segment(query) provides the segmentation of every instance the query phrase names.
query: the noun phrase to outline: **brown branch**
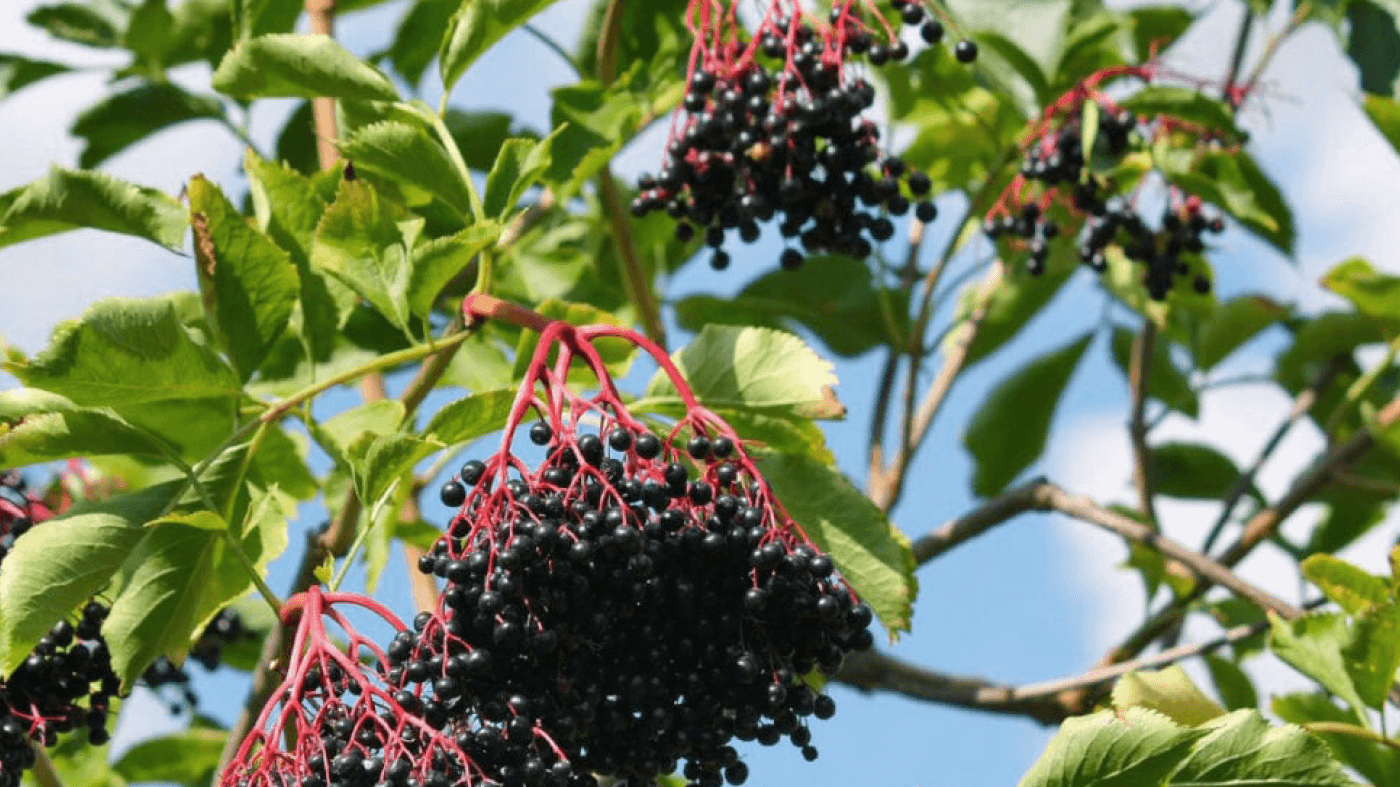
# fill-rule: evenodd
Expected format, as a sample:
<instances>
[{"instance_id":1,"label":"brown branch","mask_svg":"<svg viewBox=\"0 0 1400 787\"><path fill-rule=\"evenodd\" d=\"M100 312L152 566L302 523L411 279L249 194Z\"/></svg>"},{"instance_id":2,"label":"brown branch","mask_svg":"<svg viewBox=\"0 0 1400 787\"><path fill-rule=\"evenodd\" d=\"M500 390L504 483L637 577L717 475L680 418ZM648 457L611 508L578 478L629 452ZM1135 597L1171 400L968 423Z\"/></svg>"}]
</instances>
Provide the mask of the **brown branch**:
<instances>
[{"instance_id":1,"label":"brown branch","mask_svg":"<svg viewBox=\"0 0 1400 787\"><path fill-rule=\"evenodd\" d=\"M1103 529L1151 549L1183 565L1199 578L1225 587L1263 609L1272 611L1289 620L1302 615L1300 609L1245 581L1224 565L1158 532L1154 528L1101 506L1087 496L1072 494L1055 484L1045 480L1036 480L998 496L969 514L918 540L914 545L915 559L921 563L1026 511L1055 511Z\"/></svg>"},{"instance_id":2,"label":"brown branch","mask_svg":"<svg viewBox=\"0 0 1400 787\"><path fill-rule=\"evenodd\" d=\"M63 784L57 772L51 759L45 749L40 745L32 745L35 756L35 760L32 770L35 780L40 787L63 787Z\"/></svg>"},{"instance_id":3,"label":"brown branch","mask_svg":"<svg viewBox=\"0 0 1400 787\"><path fill-rule=\"evenodd\" d=\"M416 610L421 612L435 609L438 597L438 588L434 577L419 571L418 561L426 552L416 546L403 542L403 548L411 592ZM400 522L417 522L422 518L419 497L423 488L416 483L406 499L400 514Z\"/></svg>"},{"instance_id":4,"label":"brown branch","mask_svg":"<svg viewBox=\"0 0 1400 787\"><path fill-rule=\"evenodd\" d=\"M326 97L317 97L312 99L313 116L319 164L323 170L331 169L339 159L337 144L339 136L337 127L335 99ZM308 14L310 31L314 34L334 36L334 26L335 0L306 0L306 10Z\"/></svg>"},{"instance_id":5,"label":"brown branch","mask_svg":"<svg viewBox=\"0 0 1400 787\"><path fill-rule=\"evenodd\" d=\"M891 345L877 386L876 399L872 412L868 458L867 488L872 491L883 487L888 483L885 468L884 441L891 399L902 353L899 347ZM900 272L901 284L906 291L913 289L917 275L917 261L925 236L925 224L916 218L911 223L909 233L909 246L904 265ZM907 351L911 360L911 367L917 367L916 359L922 358L922 336L911 335L906 337ZM940 275L948 256L946 251L935 269Z\"/></svg>"},{"instance_id":6,"label":"brown branch","mask_svg":"<svg viewBox=\"0 0 1400 787\"><path fill-rule=\"evenodd\" d=\"M1288 415L1277 427L1248 469L1241 474L1227 491L1221 511L1203 543L1201 551L1210 555L1215 542L1223 530L1238 503L1253 485L1256 476L1294 426L1307 414L1316 403L1322 392L1330 386L1341 368L1341 356L1332 359L1319 373L1309 386L1296 396Z\"/></svg>"},{"instance_id":7,"label":"brown branch","mask_svg":"<svg viewBox=\"0 0 1400 787\"><path fill-rule=\"evenodd\" d=\"M1131 396L1131 409L1129 432L1132 448L1134 485L1138 495L1138 510L1156 528L1158 521L1155 508L1155 489L1150 466L1151 460L1151 449L1147 442L1148 429L1145 416L1152 357L1155 349L1156 327L1150 320L1145 320L1132 346L1129 372Z\"/></svg>"},{"instance_id":8,"label":"brown branch","mask_svg":"<svg viewBox=\"0 0 1400 787\"><path fill-rule=\"evenodd\" d=\"M950 675L906 662L876 651L851 654L834 679L863 691L882 691L900 694L915 699L991 713L1025 716L1045 724L1056 724L1084 710L1066 699L1088 689L1105 687L1121 676L1132 671L1161 668L1185 659L1205 654L1260 633L1268 628L1268 623L1255 623L1232 628L1215 638L1198 644L1184 645L1139 659L1093 669L1081 674L1037 683L1015 686L995 683L982 678Z\"/></svg>"}]
</instances>

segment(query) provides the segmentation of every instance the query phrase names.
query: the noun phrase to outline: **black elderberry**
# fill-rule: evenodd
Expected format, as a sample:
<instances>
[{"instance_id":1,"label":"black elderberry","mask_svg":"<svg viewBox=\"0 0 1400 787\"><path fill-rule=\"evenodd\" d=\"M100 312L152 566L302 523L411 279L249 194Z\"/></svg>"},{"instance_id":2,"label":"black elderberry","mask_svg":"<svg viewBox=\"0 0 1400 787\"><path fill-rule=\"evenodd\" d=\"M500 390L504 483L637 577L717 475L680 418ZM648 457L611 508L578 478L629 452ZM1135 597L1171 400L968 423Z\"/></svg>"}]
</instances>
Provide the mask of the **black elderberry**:
<instances>
[{"instance_id":1,"label":"black elderberry","mask_svg":"<svg viewBox=\"0 0 1400 787\"><path fill-rule=\"evenodd\" d=\"M728 268L731 262L731 257L727 252L721 249L716 249L710 260L710 266L713 270L722 271Z\"/></svg>"},{"instance_id":2,"label":"black elderberry","mask_svg":"<svg viewBox=\"0 0 1400 787\"><path fill-rule=\"evenodd\" d=\"M978 53L977 45L971 40L965 39L960 41L955 45L954 52L956 59L960 62L965 64L974 62L976 60Z\"/></svg>"},{"instance_id":3,"label":"black elderberry","mask_svg":"<svg viewBox=\"0 0 1400 787\"><path fill-rule=\"evenodd\" d=\"M635 450L638 456L643 459L652 459L658 457L661 451L661 441L654 435L649 433L645 433L638 436L636 440Z\"/></svg>"},{"instance_id":4,"label":"black elderberry","mask_svg":"<svg viewBox=\"0 0 1400 787\"><path fill-rule=\"evenodd\" d=\"M446 506L454 508L461 506L465 501L467 496L466 489L461 482L454 480L446 483L441 487L440 494L441 502Z\"/></svg>"},{"instance_id":5,"label":"black elderberry","mask_svg":"<svg viewBox=\"0 0 1400 787\"><path fill-rule=\"evenodd\" d=\"M801 268L805 260L805 256L797 249L787 248L780 254L780 265L782 269L791 271Z\"/></svg>"},{"instance_id":6,"label":"black elderberry","mask_svg":"<svg viewBox=\"0 0 1400 787\"><path fill-rule=\"evenodd\" d=\"M541 420L532 425L529 431L529 438L534 444L542 446L547 445L553 437L553 432L549 425Z\"/></svg>"},{"instance_id":7,"label":"black elderberry","mask_svg":"<svg viewBox=\"0 0 1400 787\"><path fill-rule=\"evenodd\" d=\"M690 439L687 445L687 452L696 459L705 459L711 454L711 442L708 437L701 435L696 435Z\"/></svg>"}]
</instances>

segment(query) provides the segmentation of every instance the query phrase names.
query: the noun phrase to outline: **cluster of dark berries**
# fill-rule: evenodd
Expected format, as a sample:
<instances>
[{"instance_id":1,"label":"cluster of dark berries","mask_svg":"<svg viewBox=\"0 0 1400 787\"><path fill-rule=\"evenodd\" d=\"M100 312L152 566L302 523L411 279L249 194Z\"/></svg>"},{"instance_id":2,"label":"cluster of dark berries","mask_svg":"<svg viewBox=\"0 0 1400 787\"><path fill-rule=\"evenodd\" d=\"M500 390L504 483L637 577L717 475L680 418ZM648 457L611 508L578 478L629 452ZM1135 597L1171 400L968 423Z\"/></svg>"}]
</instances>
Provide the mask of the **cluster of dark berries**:
<instances>
[{"instance_id":1,"label":"cluster of dark berries","mask_svg":"<svg viewBox=\"0 0 1400 787\"><path fill-rule=\"evenodd\" d=\"M188 657L209 672L216 670L220 665L224 648L238 643L251 634L246 629L238 612L228 607L220 611L205 628L189 652ZM164 695L174 692L175 696L169 699L169 708L172 714L180 714L187 710L193 710L198 704L198 698L191 686L191 676L185 667L179 666L162 655L144 670L141 677L142 683L152 690Z\"/></svg>"},{"instance_id":2,"label":"cluster of dark berries","mask_svg":"<svg viewBox=\"0 0 1400 787\"><path fill-rule=\"evenodd\" d=\"M108 704L121 685L112 670L109 651L100 634L101 624L109 612L106 606L95 601L88 604L76 624L64 619L55 624L11 675L0 678L0 787L19 787L22 772L34 764L36 756L31 742L52 747L60 734L85 728L89 742L97 746L107 741ZM13 470L0 471L0 568L17 539L54 514L39 498L28 490L23 478Z\"/></svg>"},{"instance_id":3,"label":"cluster of dark berries","mask_svg":"<svg viewBox=\"0 0 1400 787\"><path fill-rule=\"evenodd\" d=\"M657 775L678 772L700 787L744 783L749 771L731 741L794 742L808 759L816 758L807 719L830 717L836 704L803 681L812 672L835 673L847 652L869 647L871 615L833 566L786 514L730 427L701 407L664 351L632 332L603 326L576 328L557 322L548 324L506 427L501 449L485 460L470 460L441 491L443 502L459 509L445 535L420 562L420 569L446 581L438 607L391 643L391 680L426 689L448 713L454 734L491 779L509 787L586 786L594 773L651 785ZM591 343L601 337L625 338L646 349L669 374L688 413L667 433L657 433L629 414ZM540 415L527 434L546 454L533 468L510 451L515 430L529 409ZM597 395L578 395L558 373L574 358L586 362L600 383Z\"/></svg>"},{"instance_id":4,"label":"cluster of dark berries","mask_svg":"<svg viewBox=\"0 0 1400 787\"><path fill-rule=\"evenodd\" d=\"M285 677L222 776L220 787L451 787L475 784L485 778L447 729L443 710L414 693L386 683L387 658L381 648L356 631L342 611L348 607L375 615L401 631L405 626L390 612L372 600L358 595L324 592L317 586L289 600L283 611L283 624L298 621L294 644L285 669ZM339 628L339 636L331 637L326 621Z\"/></svg>"},{"instance_id":5,"label":"cluster of dark berries","mask_svg":"<svg viewBox=\"0 0 1400 787\"><path fill-rule=\"evenodd\" d=\"M751 38L739 27L732 10L713 9L711 0L694 0L690 18L697 21L686 96L674 122L663 168L655 176L642 175L632 209L637 217L662 209L677 221L676 238L686 242L700 235L714 250L709 263L721 271L731 263L724 242L732 232L747 244L761 237L760 225L777 218L782 236L799 242L781 252L780 265L787 270L802 266L807 254L829 252L863 259L895 232L889 215L902 216L912 209L923 223L936 218L929 177L881 150L877 126L863 114L874 102L875 88L851 66L860 57L874 67L909 58L909 46L870 0L834 1L826 21L809 18L794 0L770 0L764 17ZM906 27L914 28L929 45L943 40L944 26L919 0L890 0ZM962 40L954 50L958 59L968 63L977 56L974 43Z\"/></svg>"},{"instance_id":6,"label":"cluster of dark berries","mask_svg":"<svg viewBox=\"0 0 1400 787\"><path fill-rule=\"evenodd\" d=\"M984 221L984 230L991 239L1010 238L1028 254L1027 270L1034 275L1045 271L1052 240L1060 234L1060 224L1050 216L1053 208L1060 207L1071 221L1081 221L1076 246L1079 260L1100 274L1108 269L1107 253L1110 246L1120 247L1126 258L1143 264L1142 281L1151 299L1164 300L1172 289L1177 276L1192 275L1191 266L1181 258L1182 253L1203 251L1202 232L1223 232L1223 219L1205 217L1199 198L1183 194L1175 187L1169 188L1169 205L1158 227L1154 229L1134 208L1133 201L1115 191L1116 184L1103 173L1117 165L1134 144L1148 141L1158 134L1183 130L1206 131L1164 116L1145 126L1132 111L1119 107L1096 90L1099 83L1114 76L1131 76L1147 80L1155 74L1152 66L1112 68L1097 72L1048 109L1035 129L1018 173ZM1204 273L1194 273L1193 288L1201 294L1209 292L1210 280ZM1092 106L1092 129L1086 128L1086 106ZM1093 133L1092 146L1085 143L1087 133Z\"/></svg>"}]
</instances>

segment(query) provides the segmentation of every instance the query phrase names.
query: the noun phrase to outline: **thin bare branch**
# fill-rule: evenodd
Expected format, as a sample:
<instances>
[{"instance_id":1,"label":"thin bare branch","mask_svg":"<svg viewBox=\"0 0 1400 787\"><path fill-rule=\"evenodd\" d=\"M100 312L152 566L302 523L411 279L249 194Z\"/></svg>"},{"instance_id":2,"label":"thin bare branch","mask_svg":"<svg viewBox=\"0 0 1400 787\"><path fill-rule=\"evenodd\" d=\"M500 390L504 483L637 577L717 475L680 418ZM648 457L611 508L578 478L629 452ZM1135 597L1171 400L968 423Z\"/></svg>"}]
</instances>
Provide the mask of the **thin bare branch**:
<instances>
[{"instance_id":1,"label":"thin bare branch","mask_svg":"<svg viewBox=\"0 0 1400 787\"><path fill-rule=\"evenodd\" d=\"M40 787L63 787L63 783L59 777L52 761L42 746L37 745L33 746L36 757L32 770L35 780Z\"/></svg>"},{"instance_id":2,"label":"thin bare branch","mask_svg":"<svg viewBox=\"0 0 1400 787\"><path fill-rule=\"evenodd\" d=\"M323 170L333 168L339 159L337 144L339 138L337 125L335 99L326 97L312 98L313 120L317 144L318 162ZM310 33L333 37L336 0L306 0L305 8L308 14Z\"/></svg>"},{"instance_id":3,"label":"thin bare branch","mask_svg":"<svg viewBox=\"0 0 1400 787\"><path fill-rule=\"evenodd\" d=\"M1144 320L1142 328L1137 335L1132 347L1129 371L1129 381L1131 393L1131 411L1129 427L1129 434L1132 447L1134 485L1138 495L1138 510L1155 527L1158 521L1155 508L1155 488L1151 472L1151 449L1147 442L1148 429L1145 413L1152 359L1155 350L1156 328L1152 320Z\"/></svg>"}]
</instances>

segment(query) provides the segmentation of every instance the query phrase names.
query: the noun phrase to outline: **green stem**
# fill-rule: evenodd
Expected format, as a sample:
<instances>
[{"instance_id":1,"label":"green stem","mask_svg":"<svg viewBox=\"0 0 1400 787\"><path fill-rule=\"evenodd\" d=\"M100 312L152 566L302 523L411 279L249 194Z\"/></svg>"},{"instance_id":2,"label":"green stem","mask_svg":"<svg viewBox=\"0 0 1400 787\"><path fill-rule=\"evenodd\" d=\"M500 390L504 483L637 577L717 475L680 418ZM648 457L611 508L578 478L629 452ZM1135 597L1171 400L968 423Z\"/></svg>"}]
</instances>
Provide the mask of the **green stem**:
<instances>
[{"instance_id":1,"label":"green stem","mask_svg":"<svg viewBox=\"0 0 1400 787\"><path fill-rule=\"evenodd\" d=\"M230 550L244 567L260 594L269 605L275 614L279 614L283 606L283 602L267 584L256 566L248 556L231 532L225 530L223 533L225 542Z\"/></svg>"},{"instance_id":2,"label":"green stem","mask_svg":"<svg viewBox=\"0 0 1400 787\"><path fill-rule=\"evenodd\" d=\"M569 66L579 80L584 78L581 68L575 59L556 41L531 24L527 23L521 26L523 30L553 52Z\"/></svg>"},{"instance_id":3,"label":"green stem","mask_svg":"<svg viewBox=\"0 0 1400 787\"><path fill-rule=\"evenodd\" d=\"M1385 358L1378 364L1355 381L1348 389L1342 403L1334 411L1327 421L1324 433L1332 435L1342 418L1353 409L1385 372L1391 368L1400 352L1400 336L1388 344Z\"/></svg>"},{"instance_id":4,"label":"green stem","mask_svg":"<svg viewBox=\"0 0 1400 787\"><path fill-rule=\"evenodd\" d=\"M473 223L478 223L485 219L483 206L475 185L470 169L443 119L446 109L447 94L444 94L443 101L439 111L434 113L419 101L407 105L412 111L431 124L441 143L448 154L454 168L463 181L468 193Z\"/></svg>"},{"instance_id":5,"label":"green stem","mask_svg":"<svg viewBox=\"0 0 1400 787\"><path fill-rule=\"evenodd\" d=\"M1357 738L1388 747L1392 749L1400 750L1400 742L1363 727L1343 722L1337 722L1319 721L1300 724L1305 729L1315 734L1334 734Z\"/></svg>"},{"instance_id":6,"label":"green stem","mask_svg":"<svg viewBox=\"0 0 1400 787\"><path fill-rule=\"evenodd\" d=\"M379 521L385 504L394 497L400 481L395 479L375 503L369 513L368 522L359 528L355 538L346 554L329 587L330 592L338 590L350 568L361 550L370 532L375 528Z\"/></svg>"}]
</instances>

